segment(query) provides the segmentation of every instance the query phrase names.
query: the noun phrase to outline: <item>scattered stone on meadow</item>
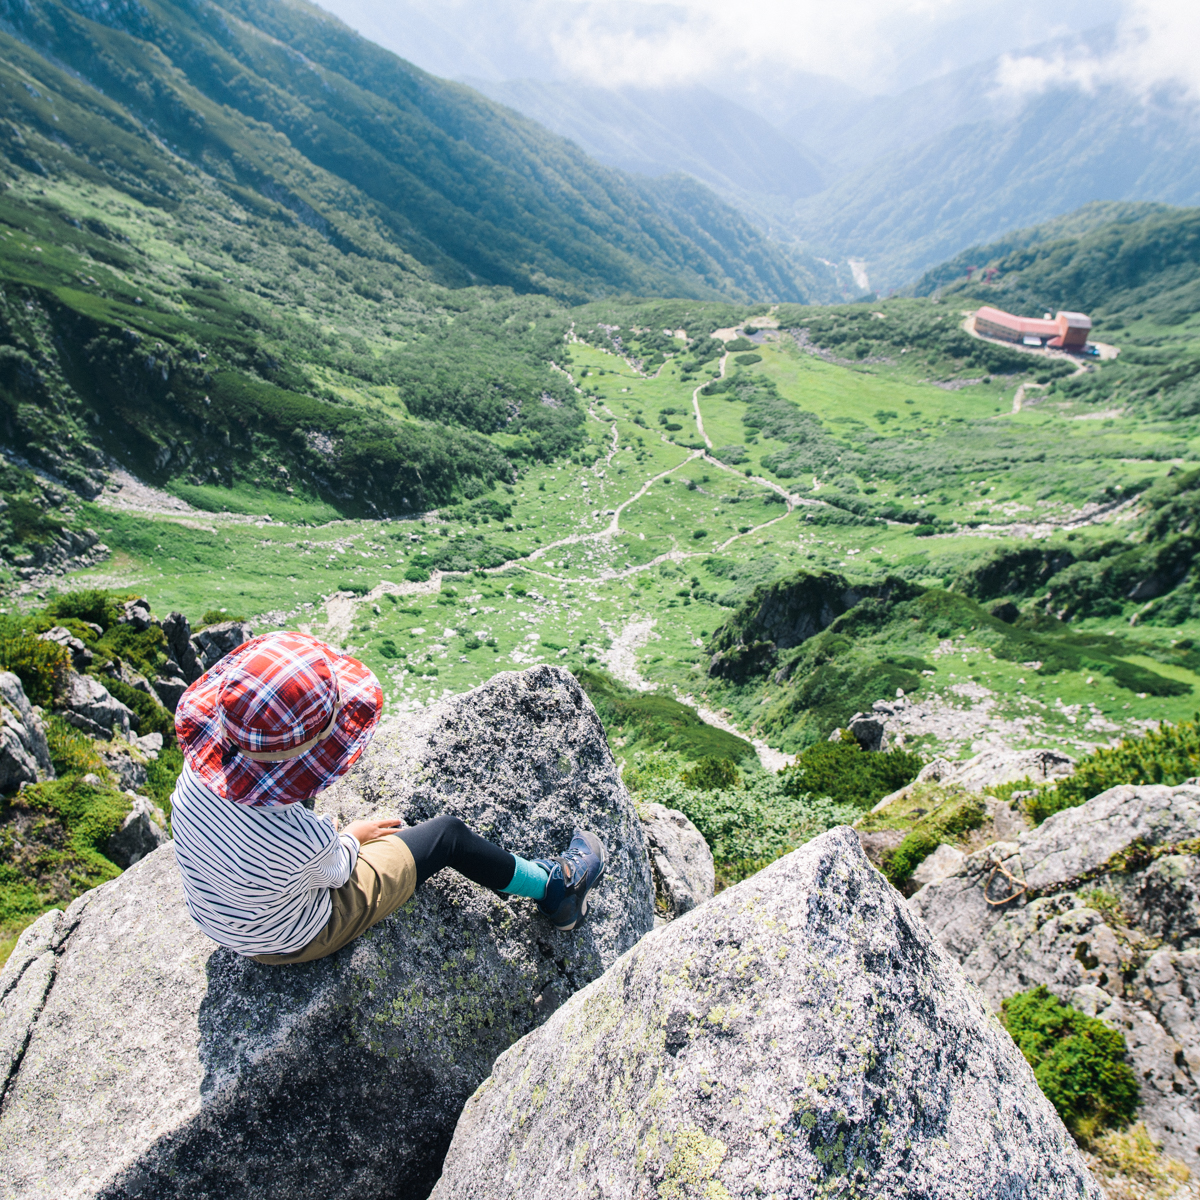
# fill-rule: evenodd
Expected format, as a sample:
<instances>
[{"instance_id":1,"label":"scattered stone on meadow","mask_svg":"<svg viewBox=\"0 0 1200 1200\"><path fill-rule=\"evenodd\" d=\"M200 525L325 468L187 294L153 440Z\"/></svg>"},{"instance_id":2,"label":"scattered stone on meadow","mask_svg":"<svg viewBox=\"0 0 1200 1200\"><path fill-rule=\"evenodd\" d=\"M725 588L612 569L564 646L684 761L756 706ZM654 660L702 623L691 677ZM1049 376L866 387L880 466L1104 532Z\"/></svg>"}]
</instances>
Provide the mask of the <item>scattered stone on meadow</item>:
<instances>
[{"instance_id":1,"label":"scattered stone on meadow","mask_svg":"<svg viewBox=\"0 0 1200 1200\"><path fill-rule=\"evenodd\" d=\"M502 1055L461 1116L433 1200L503 1200L555 1194L637 1197L873 1196L1003 1200L1102 1197L1078 1151L1014 1044L900 897L869 864L851 830L830 831L641 941L597 981L569 1000L546 1024Z\"/></svg>"},{"instance_id":2,"label":"scattered stone on meadow","mask_svg":"<svg viewBox=\"0 0 1200 1200\"><path fill-rule=\"evenodd\" d=\"M349 1200L364 1196L425 1196L432 1187L462 1105L489 1072L497 1055L540 1023L575 991L595 979L652 927L654 894L640 821L619 776L598 717L575 678L558 667L500 674L481 687L383 727L360 763L317 807L342 816L400 815L408 824L448 812L529 859L562 850L577 825L594 830L610 849L606 876L591 895L587 920L575 933L556 933L529 900L492 893L447 870L428 882L405 907L334 956L309 964L271 968L216 947L195 928L187 914L171 843L27 931L0 977L0 1047L21 1046L0 1110L0 1173L6 1198L220 1197L224 1200Z\"/></svg>"}]
</instances>

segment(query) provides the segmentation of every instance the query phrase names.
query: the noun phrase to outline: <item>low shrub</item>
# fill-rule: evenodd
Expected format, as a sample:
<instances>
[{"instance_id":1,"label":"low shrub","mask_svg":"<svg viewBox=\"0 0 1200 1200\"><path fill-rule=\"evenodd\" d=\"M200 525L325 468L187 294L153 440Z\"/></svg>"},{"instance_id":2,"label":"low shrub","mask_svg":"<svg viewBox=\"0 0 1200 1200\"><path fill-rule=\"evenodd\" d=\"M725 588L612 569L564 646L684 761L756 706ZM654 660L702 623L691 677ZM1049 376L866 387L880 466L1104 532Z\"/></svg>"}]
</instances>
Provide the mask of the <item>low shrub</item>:
<instances>
[{"instance_id":1,"label":"low shrub","mask_svg":"<svg viewBox=\"0 0 1200 1200\"><path fill-rule=\"evenodd\" d=\"M55 714L47 714L43 720L52 765L58 778L77 774L100 773L105 765L97 750L95 741Z\"/></svg>"},{"instance_id":2,"label":"low shrub","mask_svg":"<svg viewBox=\"0 0 1200 1200\"><path fill-rule=\"evenodd\" d=\"M32 704L49 707L55 695L63 689L71 664L70 652L54 642L40 640L18 620L11 618L0 618L0 670L14 672L20 679L26 695Z\"/></svg>"},{"instance_id":3,"label":"low shrub","mask_svg":"<svg viewBox=\"0 0 1200 1200\"><path fill-rule=\"evenodd\" d=\"M1118 746L1098 749L1080 760L1073 775L1054 784L1038 788L1026 802L1026 809L1033 821L1039 824L1054 813L1083 803L1111 787L1123 784L1160 784L1175 786L1200 773L1200 713L1196 718L1173 725L1163 723L1156 729L1139 736L1126 737Z\"/></svg>"},{"instance_id":4,"label":"low shrub","mask_svg":"<svg viewBox=\"0 0 1200 1200\"><path fill-rule=\"evenodd\" d=\"M165 744L173 743L175 739L174 717L162 704L142 691L122 681L104 677L103 683L114 697L133 711L136 718L136 732L143 736L155 732L162 734Z\"/></svg>"},{"instance_id":5,"label":"low shrub","mask_svg":"<svg viewBox=\"0 0 1200 1200\"><path fill-rule=\"evenodd\" d=\"M1124 1036L1101 1021L1058 1001L1043 985L1004 1000L1000 1019L1031 1066L1042 1090L1077 1140L1087 1142L1098 1136L1105 1127L1123 1127L1132 1120L1140 1100L1137 1079L1125 1060L1127 1050Z\"/></svg>"},{"instance_id":6,"label":"low shrub","mask_svg":"<svg viewBox=\"0 0 1200 1200\"><path fill-rule=\"evenodd\" d=\"M913 530L913 536L920 538L934 536L938 531L937 526L930 524L922 524L916 526Z\"/></svg>"},{"instance_id":7,"label":"low shrub","mask_svg":"<svg viewBox=\"0 0 1200 1200\"><path fill-rule=\"evenodd\" d=\"M83 892L121 874L119 868L103 855L103 847L130 811L130 798L110 787L83 783L79 776L36 784L16 794L0 807L0 925L30 920L52 905L64 905Z\"/></svg>"},{"instance_id":8,"label":"low shrub","mask_svg":"<svg viewBox=\"0 0 1200 1200\"><path fill-rule=\"evenodd\" d=\"M410 582L421 583L428 582L431 576L429 571L421 567L415 565L411 565L404 571L404 579Z\"/></svg>"},{"instance_id":9,"label":"low shrub","mask_svg":"<svg viewBox=\"0 0 1200 1200\"><path fill-rule=\"evenodd\" d=\"M147 782L144 789L164 811L169 820L171 813L170 799L184 764L182 753L176 744L163 747L157 758L149 763L147 769Z\"/></svg>"},{"instance_id":10,"label":"low shrub","mask_svg":"<svg viewBox=\"0 0 1200 1200\"><path fill-rule=\"evenodd\" d=\"M342 592L346 592L359 597L366 595L370 590L369 586L362 583L350 581L343 581L338 584L338 591Z\"/></svg>"},{"instance_id":11,"label":"low shrub","mask_svg":"<svg viewBox=\"0 0 1200 1200\"><path fill-rule=\"evenodd\" d=\"M232 614L226 609L209 609L202 615L198 628L202 628L231 621L244 621L246 617L236 614Z\"/></svg>"},{"instance_id":12,"label":"low shrub","mask_svg":"<svg viewBox=\"0 0 1200 1200\"><path fill-rule=\"evenodd\" d=\"M378 645L378 651L384 658L391 659L395 659L403 656L403 652L398 648L392 638L383 638Z\"/></svg>"},{"instance_id":13,"label":"low shrub","mask_svg":"<svg viewBox=\"0 0 1200 1200\"><path fill-rule=\"evenodd\" d=\"M821 798L790 795L784 791L779 776L760 772L746 775L742 785L705 790L688 785L684 777L688 770L684 756L674 752L636 752L625 768L624 779L638 803L659 803L684 813L696 826L713 852L718 888L743 880L793 849L835 825L852 823L859 810Z\"/></svg>"},{"instance_id":14,"label":"low shrub","mask_svg":"<svg viewBox=\"0 0 1200 1200\"><path fill-rule=\"evenodd\" d=\"M693 766L684 771L681 776L682 781L690 788L703 791L734 788L740 784L741 780L735 761L706 754Z\"/></svg>"},{"instance_id":15,"label":"low shrub","mask_svg":"<svg viewBox=\"0 0 1200 1200\"><path fill-rule=\"evenodd\" d=\"M802 752L793 765L781 772L784 788L792 795L808 794L829 797L835 802L868 809L885 796L911 782L924 764L919 754L902 750L867 752L847 733L838 742L820 741Z\"/></svg>"}]
</instances>

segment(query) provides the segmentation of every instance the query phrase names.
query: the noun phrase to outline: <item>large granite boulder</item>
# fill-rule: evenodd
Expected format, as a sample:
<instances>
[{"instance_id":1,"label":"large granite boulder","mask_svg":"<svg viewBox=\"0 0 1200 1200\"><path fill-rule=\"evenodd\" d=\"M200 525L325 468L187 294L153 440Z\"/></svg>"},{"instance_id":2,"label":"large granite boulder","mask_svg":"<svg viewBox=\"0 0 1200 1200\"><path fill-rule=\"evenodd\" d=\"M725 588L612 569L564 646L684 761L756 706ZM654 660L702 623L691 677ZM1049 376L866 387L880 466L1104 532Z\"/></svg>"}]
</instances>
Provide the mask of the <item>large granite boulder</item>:
<instances>
[{"instance_id":1,"label":"large granite boulder","mask_svg":"<svg viewBox=\"0 0 1200 1200\"><path fill-rule=\"evenodd\" d=\"M0 794L14 791L23 783L33 783L55 777L44 729L37 713L27 699L19 677L12 672L0 672Z\"/></svg>"},{"instance_id":2,"label":"large granite boulder","mask_svg":"<svg viewBox=\"0 0 1200 1200\"><path fill-rule=\"evenodd\" d=\"M535 1196L674 1197L791 1197L860 1196L1006 1200L1101 1196L1076 1148L1015 1045L900 897L870 865L851 829L834 829L642 940L599 980L572 998L541 1028L507 1051L463 1110L434 1200L505 1200Z\"/></svg>"},{"instance_id":3,"label":"large granite boulder","mask_svg":"<svg viewBox=\"0 0 1200 1200\"><path fill-rule=\"evenodd\" d=\"M608 874L594 892L586 923L575 933L556 933L527 900L493 894L447 870L430 882L399 912L326 961L287 967L266 967L216 947L190 924L170 844L26 932L0 980L0 1049L20 1046L0 1111L0 1177L6 1198L220 1197L313 1200L425 1196L435 1180L461 1108L503 1050L538 1025L577 989L594 980L653 925L653 891L639 819L619 777L595 711L572 675L555 667L499 675L481 688L383 728L357 769L317 806L326 812L398 814L410 822L449 812L528 857L560 849L577 825L595 830L609 847Z\"/></svg>"},{"instance_id":4,"label":"large granite boulder","mask_svg":"<svg viewBox=\"0 0 1200 1200\"><path fill-rule=\"evenodd\" d=\"M1200 1169L1200 842L1200 787L1114 787L1080 806L1057 814L1011 841L998 842L969 856L950 877L927 884L908 902L996 1009L1004 998L1037 985L1123 1031L1141 1089L1141 1118L1170 1155Z\"/></svg>"},{"instance_id":5,"label":"large granite boulder","mask_svg":"<svg viewBox=\"0 0 1200 1200\"><path fill-rule=\"evenodd\" d=\"M653 803L640 805L639 812L647 845L655 885L657 906L661 915L669 919L689 911L714 896L715 870L713 856L702 834L684 813Z\"/></svg>"}]
</instances>

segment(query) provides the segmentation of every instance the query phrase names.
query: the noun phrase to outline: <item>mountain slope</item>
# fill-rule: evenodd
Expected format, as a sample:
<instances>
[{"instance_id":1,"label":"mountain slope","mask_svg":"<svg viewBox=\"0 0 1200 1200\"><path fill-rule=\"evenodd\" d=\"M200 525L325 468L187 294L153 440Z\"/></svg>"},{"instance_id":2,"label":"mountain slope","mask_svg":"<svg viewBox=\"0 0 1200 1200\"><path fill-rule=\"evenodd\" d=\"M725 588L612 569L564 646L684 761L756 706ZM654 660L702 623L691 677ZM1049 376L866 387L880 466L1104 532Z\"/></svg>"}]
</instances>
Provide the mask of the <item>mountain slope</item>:
<instances>
[{"instance_id":1,"label":"mountain slope","mask_svg":"<svg viewBox=\"0 0 1200 1200\"><path fill-rule=\"evenodd\" d=\"M819 167L763 117L703 87L605 89L572 82L521 80L498 82L471 79L471 85L498 102L511 107L580 145L592 158L611 166L653 177L683 171L708 184L733 203L760 195L797 198L817 192L823 185Z\"/></svg>"},{"instance_id":2,"label":"mountain slope","mask_svg":"<svg viewBox=\"0 0 1200 1200\"><path fill-rule=\"evenodd\" d=\"M573 146L462 87L434 79L355 34L313 6L291 3L176 4L154 0L135 6L44 3L27 6L9 0L3 14L22 38L72 69L147 125L185 159L266 195L326 226L358 249L342 214L369 217L381 236L452 284L481 282L574 296L620 289L698 295L775 295L803 288L783 260L763 279L735 259L714 260L646 204L621 174L597 167ZM723 219L741 228L746 222L729 209Z\"/></svg>"}]
</instances>

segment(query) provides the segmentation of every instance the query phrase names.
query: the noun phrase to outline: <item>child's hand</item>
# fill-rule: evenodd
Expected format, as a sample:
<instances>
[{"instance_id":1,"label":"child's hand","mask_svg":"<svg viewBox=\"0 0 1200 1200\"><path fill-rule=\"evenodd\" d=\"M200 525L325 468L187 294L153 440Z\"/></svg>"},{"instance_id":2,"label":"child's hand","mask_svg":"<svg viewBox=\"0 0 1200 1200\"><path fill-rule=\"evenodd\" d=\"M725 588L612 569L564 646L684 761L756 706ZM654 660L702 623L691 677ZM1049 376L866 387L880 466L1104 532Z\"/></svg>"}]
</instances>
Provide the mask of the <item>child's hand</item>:
<instances>
[{"instance_id":1,"label":"child's hand","mask_svg":"<svg viewBox=\"0 0 1200 1200\"><path fill-rule=\"evenodd\" d=\"M353 836L362 844L376 840L388 835L395 833L404 826L400 818L387 818L380 820L366 820L352 822L345 831Z\"/></svg>"}]
</instances>

